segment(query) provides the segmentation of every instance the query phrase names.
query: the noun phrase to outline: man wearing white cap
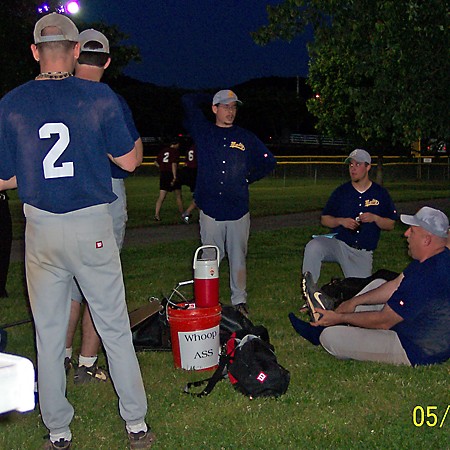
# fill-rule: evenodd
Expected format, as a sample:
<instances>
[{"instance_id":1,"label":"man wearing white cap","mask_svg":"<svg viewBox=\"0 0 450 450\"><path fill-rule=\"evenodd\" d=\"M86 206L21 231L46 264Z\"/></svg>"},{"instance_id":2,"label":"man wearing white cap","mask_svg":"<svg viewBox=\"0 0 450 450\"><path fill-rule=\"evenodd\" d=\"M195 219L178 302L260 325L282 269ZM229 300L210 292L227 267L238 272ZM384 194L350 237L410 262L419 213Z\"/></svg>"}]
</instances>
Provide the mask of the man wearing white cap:
<instances>
[{"instance_id":1,"label":"man wearing white cap","mask_svg":"<svg viewBox=\"0 0 450 450\"><path fill-rule=\"evenodd\" d=\"M69 449L72 443L70 425L75 411L66 397L66 379L64 371L65 341L70 309L72 281L75 276L89 301L93 320L105 346L112 380L119 398L119 411L125 422L131 448L149 448L154 438L146 424L147 400L137 358L133 348L119 253L114 236L108 205L117 198L111 188L110 159L125 170L133 171L137 166L135 143L127 128L117 96L105 85L75 78L71 75L80 50L78 29L68 17L54 13L42 17L35 25L32 52L42 71L35 79L15 89L0 99L0 180L10 180L16 175L19 196L24 205L26 219L25 242L25 258L28 292L36 331L39 401L42 419L51 434L43 447L49 449Z\"/></svg>"},{"instance_id":2,"label":"man wearing white cap","mask_svg":"<svg viewBox=\"0 0 450 450\"><path fill-rule=\"evenodd\" d=\"M448 235L449 222L447 216L441 211L428 207L423 207L414 216L401 214L401 221L410 226L404 234L407 239L409 255L414 259L405 270L395 279L344 302L334 311L316 308L316 311L323 316L316 322L311 324L298 320L292 323L297 332L314 344L320 344L331 354L341 359L367 360L415 366L441 363L450 358L450 250L446 247Z\"/></svg>"},{"instance_id":3,"label":"man wearing white cap","mask_svg":"<svg viewBox=\"0 0 450 450\"><path fill-rule=\"evenodd\" d=\"M238 106L242 103L233 91L227 89L218 91L213 97L207 94L185 94L182 99L186 117L185 125L196 144L198 166L195 193L195 201L200 211L200 232L203 245L213 245L218 246L221 260L227 253L230 271L231 304L241 313L248 315L246 284L247 277L246 268L246 258L250 224L249 201L249 185L266 176L274 169L276 162L275 158L267 148L253 133L234 124ZM215 116L215 123L211 123L203 114L201 107L209 103Z\"/></svg>"},{"instance_id":4,"label":"man wearing white cap","mask_svg":"<svg viewBox=\"0 0 450 450\"><path fill-rule=\"evenodd\" d=\"M338 187L331 195L322 213L321 220L322 225L331 229L331 234L316 236L305 246L302 274L309 272L314 282L318 281L320 274L322 262L337 262L340 266L345 278L350 277L364 278L369 277L372 273L373 252L377 247L381 230L390 230L394 228L397 215L393 201L385 188L370 180L369 173L371 166L371 155L363 149L354 149L344 162L349 165L350 181Z\"/></svg>"}]
</instances>

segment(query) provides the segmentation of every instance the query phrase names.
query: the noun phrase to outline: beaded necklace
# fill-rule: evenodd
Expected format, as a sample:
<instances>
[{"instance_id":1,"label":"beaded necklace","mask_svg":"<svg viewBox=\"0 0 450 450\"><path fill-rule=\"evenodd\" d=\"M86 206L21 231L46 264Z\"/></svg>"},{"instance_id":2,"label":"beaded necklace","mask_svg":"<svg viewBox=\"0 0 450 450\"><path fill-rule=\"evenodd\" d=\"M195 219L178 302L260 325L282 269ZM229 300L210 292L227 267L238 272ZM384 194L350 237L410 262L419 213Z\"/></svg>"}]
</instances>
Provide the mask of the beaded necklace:
<instances>
[{"instance_id":1,"label":"beaded necklace","mask_svg":"<svg viewBox=\"0 0 450 450\"><path fill-rule=\"evenodd\" d=\"M43 79L64 79L73 76L73 74L69 72L44 72L35 77L36 80Z\"/></svg>"}]
</instances>

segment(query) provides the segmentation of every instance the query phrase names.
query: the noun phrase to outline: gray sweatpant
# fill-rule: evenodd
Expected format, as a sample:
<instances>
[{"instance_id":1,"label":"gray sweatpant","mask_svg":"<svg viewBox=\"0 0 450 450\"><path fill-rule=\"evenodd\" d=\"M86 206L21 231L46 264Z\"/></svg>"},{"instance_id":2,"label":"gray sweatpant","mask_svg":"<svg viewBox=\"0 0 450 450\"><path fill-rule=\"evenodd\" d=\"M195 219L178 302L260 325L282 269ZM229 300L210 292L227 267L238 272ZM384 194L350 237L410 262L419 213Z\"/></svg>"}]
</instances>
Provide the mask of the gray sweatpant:
<instances>
[{"instance_id":1,"label":"gray sweatpant","mask_svg":"<svg viewBox=\"0 0 450 450\"><path fill-rule=\"evenodd\" d=\"M38 383L41 413L44 424L54 434L67 432L75 410L65 397L66 381L64 366L66 336L70 313L72 280L75 276L89 301L92 318L106 350L111 377L119 399L119 413L129 426L144 422L147 409L147 401L139 366L133 346L127 310L120 258L112 227L112 222L107 205L99 205L64 214L53 214L25 204L24 211L26 218L26 250L25 257L28 291L35 325L38 362Z\"/></svg>"},{"instance_id":2,"label":"gray sweatpant","mask_svg":"<svg viewBox=\"0 0 450 450\"><path fill-rule=\"evenodd\" d=\"M324 349L338 359L351 359L363 361L369 361L382 362L400 365L411 365L411 364L396 332L391 330L370 329L341 325L324 328L320 336L320 342ZM384 306L382 303L377 305L361 305L356 307L355 312L370 311L380 311ZM386 281L377 279L368 284L358 295L359 295L376 288Z\"/></svg>"},{"instance_id":3,"label":"gray sweatpant","mask_svg":"<svg viewBox=\"0 0 450 450\"><path fill-rule=\"evenodd\" d=\"M238 220L222 221L218 221L200 211L200 228L201 240L203 245L216 245L219 249L221 261L226 252L229 262L231 298L231 304L236 305L242 303L246 303L247 296L246 287L246 281L247 277L246 270L246 259L250 226L250 214L248 213Z\"/></svg>"},{"instance_id":4,"label":"gray sweatpant","mask_svg":"<svg viewBox=\"0 0 450 450\"><path fill-rule=\"evenodd\" d=\"M309 241L305 248L302 269L302 273L309 271L312 275L314 282L317 282L320 276L322 262L335 262L339 264L341 268L345 278L350 277L366 278L372 274L373 251L359 250L351 247L339 239L320 236Z\"/></svg>"}]
</instances>

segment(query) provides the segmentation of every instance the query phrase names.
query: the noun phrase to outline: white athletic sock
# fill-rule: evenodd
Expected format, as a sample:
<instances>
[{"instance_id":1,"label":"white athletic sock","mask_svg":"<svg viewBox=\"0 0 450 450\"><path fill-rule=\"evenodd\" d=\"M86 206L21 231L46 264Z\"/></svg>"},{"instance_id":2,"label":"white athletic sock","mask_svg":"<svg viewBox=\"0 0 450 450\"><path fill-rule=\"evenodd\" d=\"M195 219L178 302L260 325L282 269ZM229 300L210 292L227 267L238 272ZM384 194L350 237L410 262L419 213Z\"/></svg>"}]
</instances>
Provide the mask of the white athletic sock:
<instances>
[{"instance_id":1,"label":"white athletic sock","mask_svg":"<svg viewBox=\"0 0 450 450\"><path fill-rule=\"evenodd\" d=\"M64 440L71 441L72 439L72 434L70 430L70 428L68 431L60 433L56 433L56 434L50 432L50 439L52 442L56 442L60 440L62 437Z\"/></svg>"},{"instance_id":2,"label":"white athletic sock","mask_svg":"<svg viewBox=\"0 0 450 450\"><path fill-rule=\"evenodd\" d=\"M142 431L146 432L148 429L147 425L145 422L141 422L141 423L133 425L130 425L126 424L126 429L128 433L138 433Z\"/></svg>"},{"instance_id":3,"label":"white athletic sock","mask_svg":"<svg viewBox=\"0 0 450 450\"><path fill-rule=\"evenodd\" d=\"M97 356L89 357L82 356L80 353L79 358L79 364L77 365L82 366L90 367L93 365L94 365L97 360Z\"/></svg>"},{"instance_id":4,"label":"white athletic sock","mask_svg":"<svg viewBox=\"0 0 450 450\"><path fill-rule=\"evenodd\" d=\"M71 359L72 357L73 350L72 347L67 348L66 346L66 357Z\"/></svg>"}]
</instances>

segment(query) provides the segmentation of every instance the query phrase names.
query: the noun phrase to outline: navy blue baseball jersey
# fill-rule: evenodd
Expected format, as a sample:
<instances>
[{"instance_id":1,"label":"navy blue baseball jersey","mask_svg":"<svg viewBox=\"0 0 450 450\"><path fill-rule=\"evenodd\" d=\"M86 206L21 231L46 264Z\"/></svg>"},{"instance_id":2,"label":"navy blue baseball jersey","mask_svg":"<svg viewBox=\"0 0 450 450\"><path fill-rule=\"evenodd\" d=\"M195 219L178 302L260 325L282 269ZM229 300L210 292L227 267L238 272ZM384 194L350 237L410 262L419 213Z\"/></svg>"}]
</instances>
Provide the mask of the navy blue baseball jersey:
<instances>
[{"instance_id":1,"label":"navy blue baseball jersey","mask_svg":"<svg viewBox=\"0 0 450 450\"><path fill-rule=\"evenodd\" d=\"M8 179L16 174L19 196L22 202L52 213L64 213L114 201L117 196L112 192L110 162L106 153L116 157L124 156L134 148L134 141L126 126L122 109L116 94L105 84L72 77L62 80L51 80L31 81L15 89L3 97L0 103L0 179ZM79 121L81 115L85 120Z\"/></svg>"},{"instance_id":2,"label":"navy blue baseball jersey","mask_svg":"<svg viewBox=\"0 0 450 450\"><path fill-rule=\"evenodd\" d=\"M372 182L371 187L362 193L358 192L350 181L338 187L331 195L322 211L322 215L329 215L334 217L355 218L361 213L372 213L382 217L397 220L398 216L393 202L387 190L376 183ZM342 226L333 228L333 232L337 233L336 238L341 240L352 247L372 251L376 249L380 236L381 229L373 222L371 223L362 223L358 230L350 230Z\"/></svg>"},{"instance_id":3,"label":"navy blue baseball jersey","mask_svg":"<svg viewBox=\"0 0 450 450\"><path fill-rule=\"evenodd\" d=\"M140 136L138 131L135 125L132 113L126 101L120 94L116 94L120 102L124 116L126 124L131 135L135 142ZM112 162L110 162L111 166L111 173L113 178L119 179L123 179L129 176L130 172L124 170Z\"/></svg>"},{"instance_id":4,"label":"navy blue baseball jersey","mask_svg":"<svg viewBox=\"0 0 450 450\"><path fill-rule=\"evenodd\" d=\"M400 316L405 319L391 329L396 332L403 346L412 365L423 364L431 364L443 362L450 358L450 251L447 247L444 251L427 259L422 263L416 260L410 263L403 273L404 277L399 287L393 294L387 304Z\"/></svg>"},{"instance_id":5,"label":"navy blue baseball jersey","mask_svg":"<svg viewBox=\"0 0 450 450\"><path fill-rule=\"evenodd\" d=\"M263 143L251 132L235 125L228 127L220 127L209 121L204 115L200 106L205 103L212 104L212 96L203 94L186 94L182 99L186 115L185 126L194 140L196 145L198 166L195 194L195 200L198 207L207 215L217 220L237 220L244 216L249 210L249 196L248 185L268 175L274 168L276 164L275 158Z\"/></svg>"}]
</instances>

